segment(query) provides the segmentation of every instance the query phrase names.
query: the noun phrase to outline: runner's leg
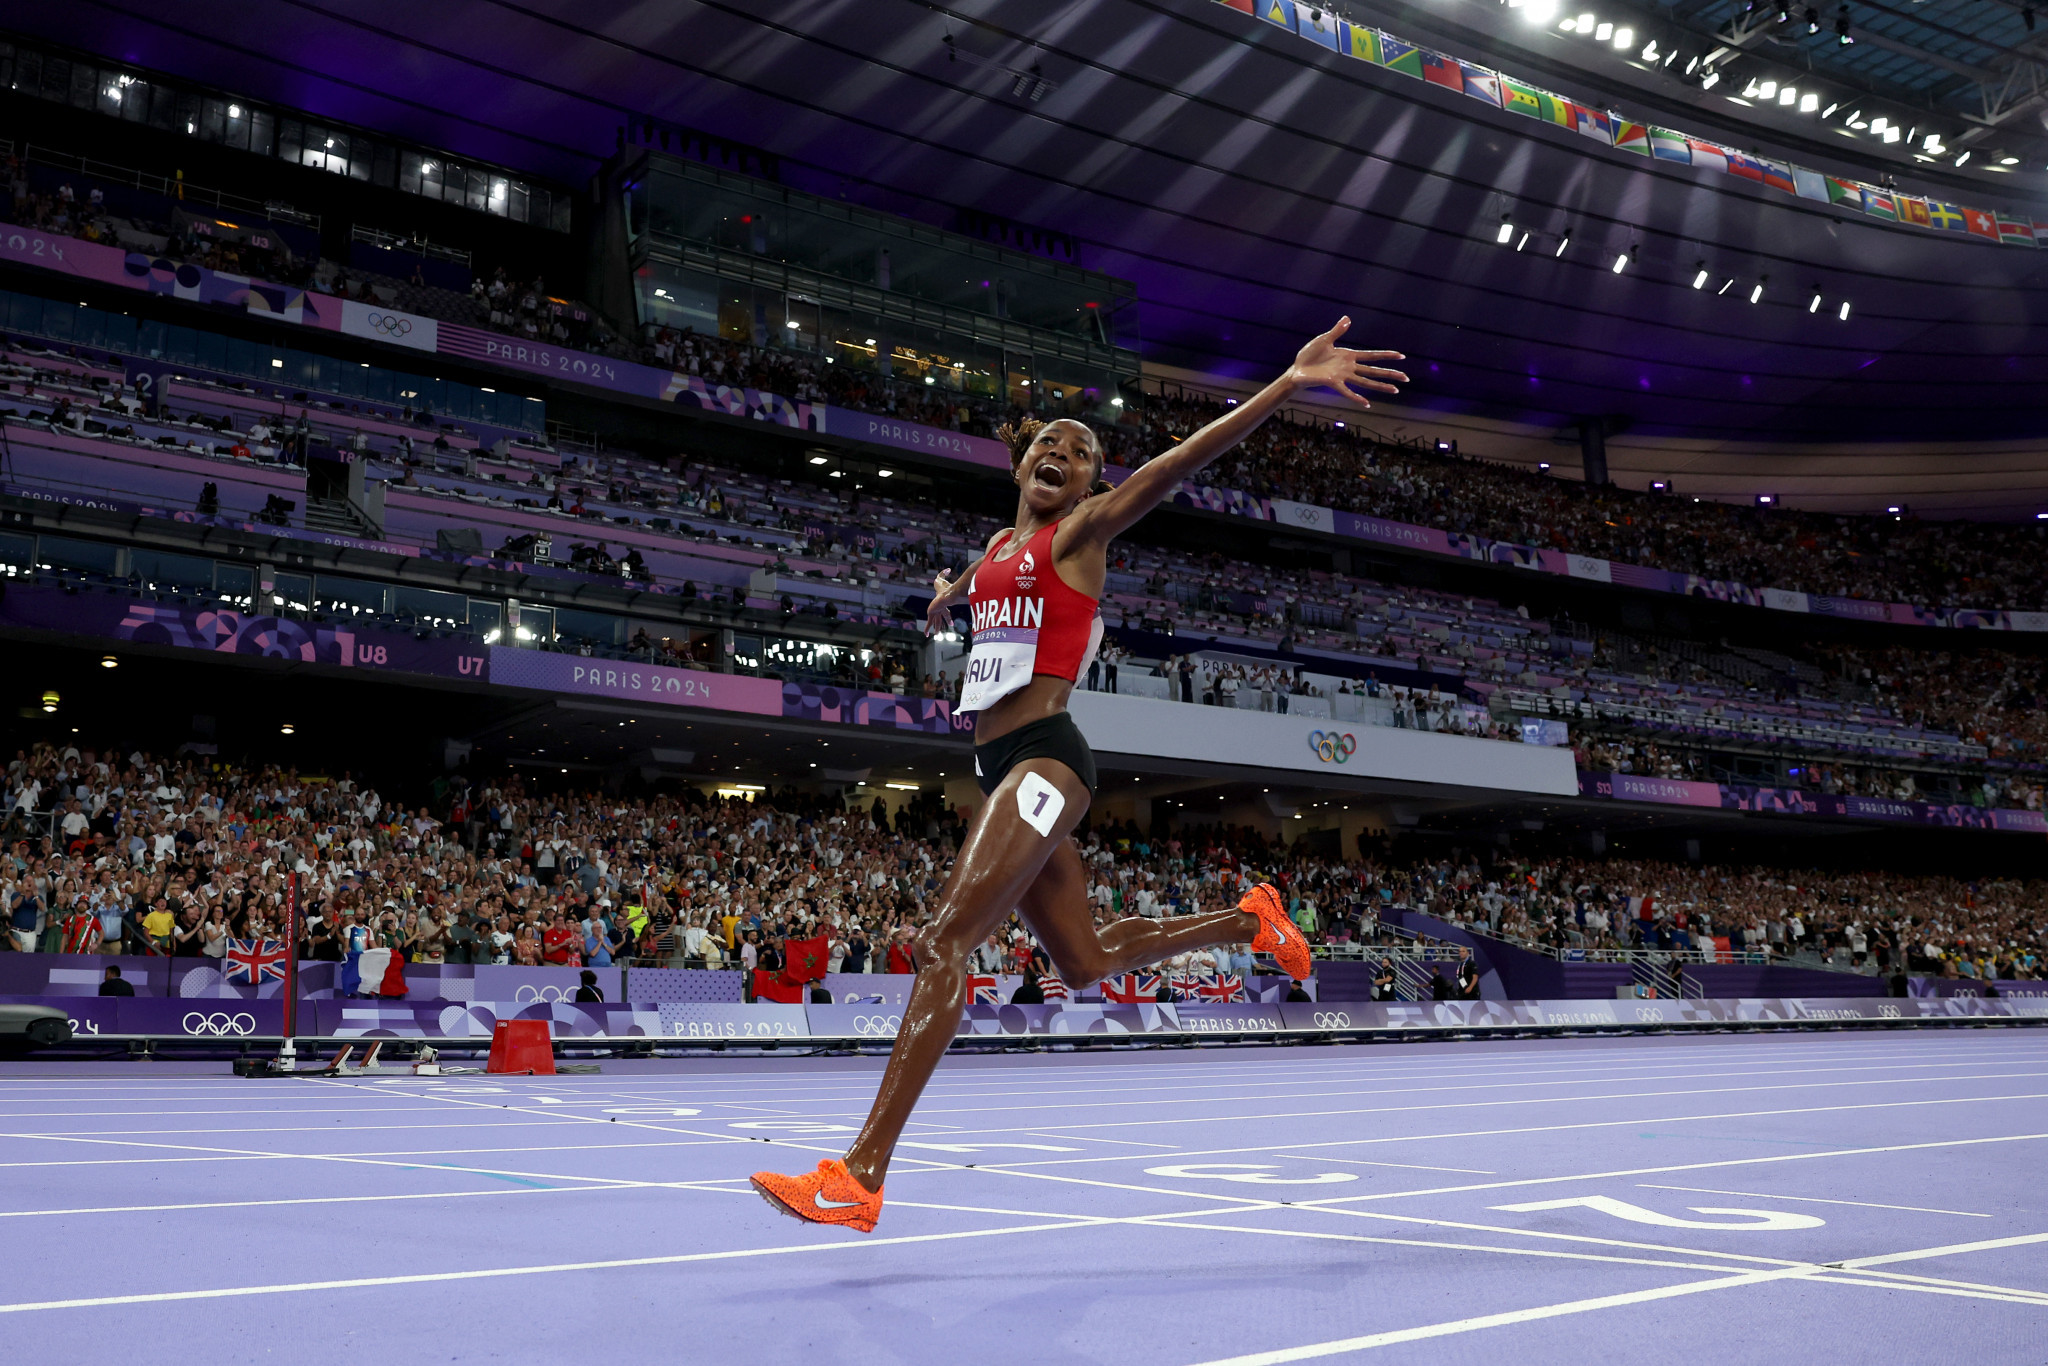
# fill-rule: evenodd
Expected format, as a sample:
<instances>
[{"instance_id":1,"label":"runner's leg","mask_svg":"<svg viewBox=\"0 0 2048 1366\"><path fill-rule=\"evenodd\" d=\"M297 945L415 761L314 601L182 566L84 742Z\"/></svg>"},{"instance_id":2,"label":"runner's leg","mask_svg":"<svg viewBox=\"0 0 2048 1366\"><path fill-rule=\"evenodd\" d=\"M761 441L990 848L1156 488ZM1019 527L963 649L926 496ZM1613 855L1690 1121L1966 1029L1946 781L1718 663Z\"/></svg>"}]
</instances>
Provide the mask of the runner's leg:
<instances>
[{"instance_id":1,"label":"runner's leg","mask_svg":"<svg viewBox=\"0 0 2048 1366\"><path fill-rule=\"evenodd\" d=\"M1234 910L1195 916L1178 916L1159 921L1130 916L1097 930L1086 895L1086 871L1074 842L1067 838L1054 851L1024 893L1019 908L1068 986L1078 988L1132 969L1149 966L1180 953L1226 943L1248 942L1259 932L1260 922L1252 914Z\"/></svg>"},{"instance_id":2,"label":"runner's leg","mask_svg":"<svg viewBox=\"0 0 2048 1366\"><path fill-rule=\"evenodd\" d=\"M963 1007L967 956L1014 908L1051 853L1068 842L1069 831L1089 807L1090 794L1070 768L1054 759L1026 759L1010 772L981 807L941 897L934 923L919 934L916 946L917 975L884 1076L868 1120L844 1160L848 1172L869 1192L881 1188L894 1148L918 1098L956 1034ZM1056 789L1062 801L1046 836L1024 820L1017 792L1026 775L1034 773Z\"/></svg>"}]
</instances>

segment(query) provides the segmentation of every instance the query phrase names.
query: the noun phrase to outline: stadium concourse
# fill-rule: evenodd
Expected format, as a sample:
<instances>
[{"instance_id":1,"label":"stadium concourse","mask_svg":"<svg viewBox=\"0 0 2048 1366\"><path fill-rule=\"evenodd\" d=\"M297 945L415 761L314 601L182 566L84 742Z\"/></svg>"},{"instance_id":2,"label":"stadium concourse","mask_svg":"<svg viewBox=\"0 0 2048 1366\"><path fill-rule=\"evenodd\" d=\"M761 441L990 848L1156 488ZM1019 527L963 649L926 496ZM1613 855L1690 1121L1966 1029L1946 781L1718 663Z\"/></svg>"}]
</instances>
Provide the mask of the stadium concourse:
<instances>
[{"instance_id":1,"label":"stadium concourse","mask_svg":"<svg viewBox=\"0 0 2048 1366\"><path fill-rule=\"evenodd\" d=\"M1548 1363L1675 1351L1709 1361L2034 1360L2048 1289L2036 1150L2048 1139L2048 579L2047 357L2048 167L2026 6L1773 6L1248 0L984 0L969 13L908 4L290 6L163 0L148 9L19 6L0 29L0 1167L16 1256L0 1304L10 1361L426 1360L1067 1361L1233 1366L1410 1353Z\"/></svg>"}]
</instances>

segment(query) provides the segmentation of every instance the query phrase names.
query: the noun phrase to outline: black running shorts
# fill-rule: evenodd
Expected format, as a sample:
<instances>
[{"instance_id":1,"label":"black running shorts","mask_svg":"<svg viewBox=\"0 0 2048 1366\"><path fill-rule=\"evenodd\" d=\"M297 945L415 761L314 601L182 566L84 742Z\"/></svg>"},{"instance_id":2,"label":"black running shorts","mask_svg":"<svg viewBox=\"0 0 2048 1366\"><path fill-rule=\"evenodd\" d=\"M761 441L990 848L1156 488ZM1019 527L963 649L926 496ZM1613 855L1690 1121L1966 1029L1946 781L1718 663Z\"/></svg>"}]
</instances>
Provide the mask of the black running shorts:
<instances>
[{"instance_id":1,"label":"black running shorts","mask_svg":"<svg viewBox=\"0 0 2048 1366\"><path fill-rule=\"evenodd\" d=\"M1064 712L1023 725L974 749L977 782L986 796L993 793L1014 766L1033 758L1052 758L1064 764L1077 775L1092 797L1098 779L1092 752L1068 713Z\"/></svg>"}]
</instances>

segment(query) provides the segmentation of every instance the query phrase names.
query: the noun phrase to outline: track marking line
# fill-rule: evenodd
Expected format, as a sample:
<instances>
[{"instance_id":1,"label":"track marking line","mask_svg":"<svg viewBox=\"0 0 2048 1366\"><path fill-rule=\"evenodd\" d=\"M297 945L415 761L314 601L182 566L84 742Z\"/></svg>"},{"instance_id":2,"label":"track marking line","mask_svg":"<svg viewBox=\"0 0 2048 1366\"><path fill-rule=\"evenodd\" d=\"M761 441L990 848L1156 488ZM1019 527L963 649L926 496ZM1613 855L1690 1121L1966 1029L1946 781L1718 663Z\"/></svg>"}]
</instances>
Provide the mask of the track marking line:
<instances>
[{"instance_id":1,"label":"track marking line","mask_svg":"<svg viewBox=\"0 0 2048 1366\"><path fill-rule=\"evenodd\" d=\"M1352 1165L1363 1165L1402 1169L1490 1175L1497 1175L1497 1172L1479 1169L1354 1159L1331 1156L1295 1154L1275 1150L1271 1154L1276 1157L1315 1162L1337 1162Z\"/></svg>"},{"instance_id":2,"label":"track marking line","mask_svg":"<svg viewBox=\"0 0 2048 1366\"><path fill-rule=\"evenodd\" d=\"M1991 1214L1899 1205L1813 1197L1801 1197L1777 1193L1765 1193L1642 1183L1637 1184L1644 1188L1686 1192L1749 1197L1910 1212L1919 1212L1966 1217L1993 1218Z\"/></svg>"}]
</instances>

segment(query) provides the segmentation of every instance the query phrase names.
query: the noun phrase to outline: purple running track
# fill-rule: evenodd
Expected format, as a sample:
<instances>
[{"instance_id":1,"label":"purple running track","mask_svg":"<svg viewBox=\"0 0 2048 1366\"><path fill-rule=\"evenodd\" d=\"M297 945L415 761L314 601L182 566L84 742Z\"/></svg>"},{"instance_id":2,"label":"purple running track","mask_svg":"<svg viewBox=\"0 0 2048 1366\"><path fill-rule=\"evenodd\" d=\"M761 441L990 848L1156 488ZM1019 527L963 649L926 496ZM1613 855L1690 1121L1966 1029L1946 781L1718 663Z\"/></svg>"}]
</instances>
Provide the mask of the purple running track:
<instances>
[{"instance_id":1,"label":"purple running track","mask_svg":"<svg viewBox=\"0 0 2048 1366\"><path fill-rule=\"evenodd\" d=\"M880 1230L868 1237L778 1218L745 1185L754 1169L801 1170L843 1150L872 1098L879 1058L606 1062L600 1076L240 1081L215 1064L13 1064L0 1071L0 1225L12 1250L0 1310L8 1358L26 1362L460 1362L1259 1363L1399 1357L1531 1366L1650 1354L1775 1363L2039 1360L2048 1324L2048 1220L2039 1173L2048 1150L2048 1034L2033 1029L1602 1039L953 1058L939 1073L896 1160Z\"/></svg>"}]
</instances>

